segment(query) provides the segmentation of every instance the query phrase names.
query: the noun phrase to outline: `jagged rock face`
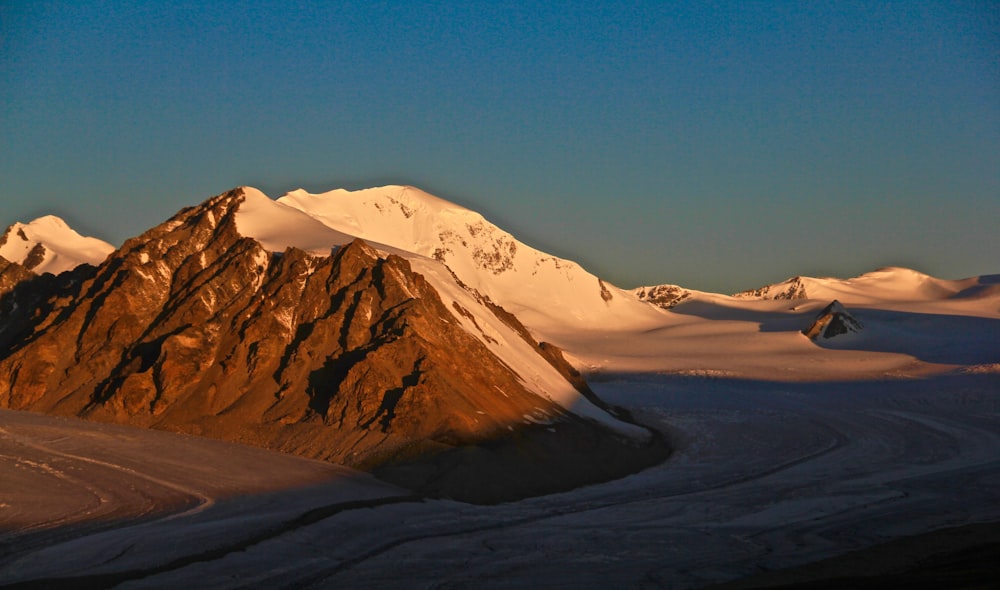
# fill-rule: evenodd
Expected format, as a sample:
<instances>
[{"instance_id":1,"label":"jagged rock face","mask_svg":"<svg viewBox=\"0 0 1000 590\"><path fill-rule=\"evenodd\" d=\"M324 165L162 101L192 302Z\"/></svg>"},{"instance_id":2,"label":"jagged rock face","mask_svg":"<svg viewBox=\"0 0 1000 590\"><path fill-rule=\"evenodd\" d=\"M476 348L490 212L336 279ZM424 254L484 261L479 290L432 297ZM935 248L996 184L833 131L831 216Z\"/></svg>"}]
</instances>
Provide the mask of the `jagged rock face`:
<instances>
[{"instance_id":1,"label":"jagged rock face","mask_svg":"<svg viewBox=\"0 0 1000 590\"><path fill-rule=\"evenodd\" d=\"M50 290L0 343L0 405L213 436L367 468L493 438L529 421L572 423L591 437L600 435L597 426L573 417L555 404L525 389L519 376L460 326L434 289L399 256L383 256L359 240L324 258L293 249L275 255L236 231L234 215L243 195L238 189L181 212L167 222L126 243L97 269L85 267ZM557 350L530 342L571 380L575 373Z\"/></svg>"},{"instance_id":2,"label":"jagged rock face","mask_svg":"<svg viewBox=\"0 0 1000 590\"><path fill-rule=\"evenodd\" d=\"M650 303L664 309L671 309L688 298L692 293L676 285L659 285L650 287L641 287L637 288L632 291L639 299Z\"/></svg>"},{"instance_id":3,"label":"jagged rock face","mask_svg":"<svg viewBox=\"0 0 1000 590\"><path fill-rule=\"evenodd\" d=\"M854 317L835 299L819 313L813 323L807 328L801 332L811 339L829 339L844 334L860 332L864 326Z\"/></svg>"}]
</instances>

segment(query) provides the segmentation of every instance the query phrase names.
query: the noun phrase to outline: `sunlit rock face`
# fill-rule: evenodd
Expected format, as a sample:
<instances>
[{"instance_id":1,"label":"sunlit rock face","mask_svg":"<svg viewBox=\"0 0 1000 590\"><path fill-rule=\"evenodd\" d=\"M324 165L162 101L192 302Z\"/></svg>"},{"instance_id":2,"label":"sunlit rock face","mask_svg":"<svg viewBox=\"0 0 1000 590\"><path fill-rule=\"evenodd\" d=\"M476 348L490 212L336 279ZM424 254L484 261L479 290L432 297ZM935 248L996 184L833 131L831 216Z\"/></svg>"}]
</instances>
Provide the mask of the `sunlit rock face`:
<instances>
[{"instance_id":1,"label":"sunlit rock face","mask_svg":"<svg viewBox=\"0 0 1000 590\"><path fill-rule=\"evenodd\" d=\"M829 339L841 335L859 332L863 329L862 324L847 311L839 301L834 300L819 313L813 323L802 332L812 340L823 339Z\"/></svg>"},{"instance_id":2,"label":"sunlit rock face","mask_svg":"<svg viewBox=\"0 0 1000 590\"><path fill-rule=\"evenodd\" d=\"M292 248L276 254L238 232L234 216L245 195L238 189L179 212L170 220L125 243L97 269L84 265L73 283L64 280L11 313L12 332L0 334L0 405L212 436L383 472L404 483L450 494L454 477L468 461L447 454L455 449L506 440L525 432L564 433L566 448L581 447L580 440L625 456L636 444L526 388L526 379L461 325L460 316L499 317L511 333L496 335L521 340L591 401L599 402L557 349L535 343L517 319L485 300L475 311L444 303L435 288L402 257L383 254L358 239L322 257ZM614 476L619 468L593 470L581 459L562 484ZM427 461L445 454L446 463ZM410 464L408 472L390 469Z\"/></svg>"}]
</instances>

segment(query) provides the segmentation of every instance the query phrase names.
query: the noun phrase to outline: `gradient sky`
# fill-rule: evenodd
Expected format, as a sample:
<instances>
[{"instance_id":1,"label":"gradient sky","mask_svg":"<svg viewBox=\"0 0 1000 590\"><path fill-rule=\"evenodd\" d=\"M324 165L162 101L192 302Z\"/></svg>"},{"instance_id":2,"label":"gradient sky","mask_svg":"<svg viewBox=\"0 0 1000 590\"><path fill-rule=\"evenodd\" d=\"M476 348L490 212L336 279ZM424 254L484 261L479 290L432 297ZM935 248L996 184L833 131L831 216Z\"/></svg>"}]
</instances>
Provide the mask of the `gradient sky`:
<instances>
[{"instance_id":1,"label":"gradient sky","mask_svg":"<svg viewBox=\"0 0 1000 590\"><path fill-rule=\"evenodd\" d=\"M118 244L186 207L238 185L254 185L274 197L298 187L313 191L409 183L476 210L531 245L578 262L621 287L664 283L729 293L800 274L849 277L885 265L907 265L946 279L1000 272L1000 5L996 2L842 2L710 3L694 7L685 2L1 2L0 14L0 226L55 212L80 231Z\"/></svg>"}]
</instances>

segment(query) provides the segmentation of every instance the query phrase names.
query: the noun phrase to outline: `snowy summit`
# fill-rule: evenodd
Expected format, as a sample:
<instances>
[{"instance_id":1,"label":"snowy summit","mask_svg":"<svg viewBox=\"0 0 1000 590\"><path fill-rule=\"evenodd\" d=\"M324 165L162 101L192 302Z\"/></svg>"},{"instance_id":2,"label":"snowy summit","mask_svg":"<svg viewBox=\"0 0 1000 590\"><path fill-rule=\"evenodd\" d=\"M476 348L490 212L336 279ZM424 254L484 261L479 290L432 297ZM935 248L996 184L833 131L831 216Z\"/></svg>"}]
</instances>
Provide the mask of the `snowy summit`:
<instances>
[{"instance_id":1,"label":"snowy summit","mask_svg":"<svg viewBox=\"0 0 1000 590\"><path fill-rule=\"evenodd\" d=\"M560 259L527 245L487 220L481 214L409 186L386 186L355 191L339 189L313 195L299 188L273 201L255 188L242 187L247 197L239 212L238 223L242 234L253 237L275 252L292 245L319 254L356 236L386 251L416 255L444 263L463 283L520 318L533 329L554 326L644 325L658 320L659 312L630 294L596 277L571 260Z\"/></svg>"},{"instance_id":2,"label":"snowy summit","mask_svg":"<svg viewBox=\"0 0 1000 590\"><path fill-rule=\"evenodd\" d=\"M95 265L99 264L115 249L112 245L97 238L82 236L74 230L62 219L53 215L46 215L28 223L14 223L0 237L0 256L11 262L15 262L38 274L48 273L57 274L74 268L85 263Z\"/></svg>"}]
</instances>

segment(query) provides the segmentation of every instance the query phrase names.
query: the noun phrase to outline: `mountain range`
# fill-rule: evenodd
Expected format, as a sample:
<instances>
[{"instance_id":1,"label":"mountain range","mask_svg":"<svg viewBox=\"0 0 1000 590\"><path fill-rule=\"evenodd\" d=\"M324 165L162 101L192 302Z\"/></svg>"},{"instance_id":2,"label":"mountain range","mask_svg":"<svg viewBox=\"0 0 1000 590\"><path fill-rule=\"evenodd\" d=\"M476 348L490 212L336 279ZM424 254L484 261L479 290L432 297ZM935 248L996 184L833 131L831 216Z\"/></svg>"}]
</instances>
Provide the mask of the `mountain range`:
<instances>
[{"instance_id":1,"label":"mountain range","mask_svg":"<svg viewBox=\"0 0 1000 590\"><path fill-rule=\"evenodd\" d=\"M963 317L995 317L1000 311L1000 281L996 275L949 282L903 268L885 268L850 280L799 278L726 297L666 284L623 291L577 265L529 247L476 213L411 187L391 186L357 191L291 192L275 200L250 187L240 187L182 211L116 248L100 240L82 237L53 215L7 228L0 241L0 406L204 435L359 467L424 493L488 502L563 489L623 475L662 460L671 452L660 436L593 393L584 377L614 370L784 376L829 377L829 355L836 355L860 375L957 370L961 364L990 367L995 361L996 337L973 322L947 324L980 349L958 360L930 341L917 350L887 350L885 333L916 330L916 342L938 337L941 330L917 319L884 315L902 310L923 314L959 309ZM848 318L850 329L823 332L831 341L809 339L817 310L834 305L839 326ZM746 369L718 360L718 342L752 353Z\"/></svg>"}]
</instances>

